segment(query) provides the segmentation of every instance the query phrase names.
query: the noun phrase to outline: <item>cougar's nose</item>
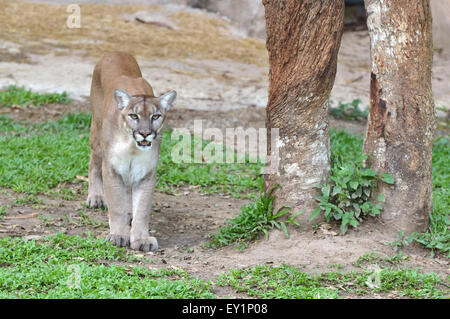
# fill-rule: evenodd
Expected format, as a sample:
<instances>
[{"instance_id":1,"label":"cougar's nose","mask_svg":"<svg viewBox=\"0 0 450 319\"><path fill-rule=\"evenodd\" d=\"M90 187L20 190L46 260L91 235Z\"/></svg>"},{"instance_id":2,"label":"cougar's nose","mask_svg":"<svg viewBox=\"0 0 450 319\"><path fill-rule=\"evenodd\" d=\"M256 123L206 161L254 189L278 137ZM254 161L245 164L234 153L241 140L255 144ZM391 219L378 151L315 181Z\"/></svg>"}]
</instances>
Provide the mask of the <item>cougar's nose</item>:
<instances>
[{"instance_id":1,"label":"cougar's nose","mask_svg":"<svg viewBox=\"0 0 450 319\"><path fill-rule=\"evenodd\" d=\"M151 132L144 132L140 131L139 133L144 139L148 137L150 134L151 136Z\"/></svg>"}]
</instances>

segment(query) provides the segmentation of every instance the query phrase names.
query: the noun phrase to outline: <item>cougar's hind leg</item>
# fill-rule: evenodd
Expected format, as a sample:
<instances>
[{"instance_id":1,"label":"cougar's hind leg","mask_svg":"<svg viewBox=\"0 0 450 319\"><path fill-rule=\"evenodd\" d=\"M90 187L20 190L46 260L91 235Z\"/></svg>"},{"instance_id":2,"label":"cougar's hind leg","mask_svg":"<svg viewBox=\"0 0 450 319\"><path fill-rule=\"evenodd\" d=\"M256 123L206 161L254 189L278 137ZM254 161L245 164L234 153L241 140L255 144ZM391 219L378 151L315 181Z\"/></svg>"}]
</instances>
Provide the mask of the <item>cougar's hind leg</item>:
<instances>
[{"instance_id":1,"label":"cougar's hind leg","mask_svg":"<svg viewBox=\"0 0 450 319\"><path fill-rule=\"evenodd\" d=\"M105 202L103 185L102 170L102 160L101 156L93 150L91 154L89 168L89 175L88 180L89 184L88 195L86 203L88 207L95 208L100 208L105 207Z\"/></svg>"}]
</instances>

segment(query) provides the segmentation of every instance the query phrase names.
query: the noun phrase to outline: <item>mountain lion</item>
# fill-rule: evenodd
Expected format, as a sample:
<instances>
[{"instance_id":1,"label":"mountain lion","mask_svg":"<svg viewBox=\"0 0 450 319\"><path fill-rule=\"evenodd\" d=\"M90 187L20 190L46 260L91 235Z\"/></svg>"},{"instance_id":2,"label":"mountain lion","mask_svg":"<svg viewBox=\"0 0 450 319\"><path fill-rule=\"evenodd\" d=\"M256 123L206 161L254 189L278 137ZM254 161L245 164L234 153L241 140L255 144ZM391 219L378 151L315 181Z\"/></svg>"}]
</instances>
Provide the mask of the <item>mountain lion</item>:
<instances>
[{"instance_id":1,"label":"mountain lion","mask_svg":"<svg viewBox=\"0 0 450 319\"><path fill-rule=\"evenodd\" d=\"M117 246L129 246L133 249L148 252L159 248L156 238L149 236L148 228L152 197L156 181L156 171L160 149L162 127L167 113L176 97L176 91L171 91L159 97L155 97L151 85L142 76L139 66L132 55L122 52L112 52L104 55L94 69L90 95L92 115L90 145L92 150L89 167L89 186L87 202L88 207L99 208L108 205L110 233L106 238Z\"/></svg>"}]
</instances>

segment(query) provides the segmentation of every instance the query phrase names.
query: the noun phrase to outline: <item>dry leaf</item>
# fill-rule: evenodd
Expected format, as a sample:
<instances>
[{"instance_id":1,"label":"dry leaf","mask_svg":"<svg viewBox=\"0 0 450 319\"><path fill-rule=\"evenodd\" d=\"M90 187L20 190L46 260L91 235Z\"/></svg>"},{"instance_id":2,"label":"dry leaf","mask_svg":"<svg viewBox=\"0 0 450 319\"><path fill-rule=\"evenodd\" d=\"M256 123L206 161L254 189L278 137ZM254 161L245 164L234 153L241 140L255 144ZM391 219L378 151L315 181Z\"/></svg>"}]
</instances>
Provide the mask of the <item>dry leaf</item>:
<instances>
[{"instance_id":1,"label":"dry leaf","mask_svg":"<svg viewBox=\"0 0 450 319\"><path fill-rule=\"evenodd\" d=\"M29 219L33 218L38 217L39 214L37 213L31 213L31 214L16 216L5 216L4 218L5 220L20 219Z\"/></svg>"},{"instance_id":2,"label":"dry leaf","mask_svg":"<svg viewBox=\"0 0 450 319\"><path fill-rule=\"evenodd\" d=\"M76 179L83 181L88 182L88 178L84 176L76 176Z\"/></svg>"}]
</instances>

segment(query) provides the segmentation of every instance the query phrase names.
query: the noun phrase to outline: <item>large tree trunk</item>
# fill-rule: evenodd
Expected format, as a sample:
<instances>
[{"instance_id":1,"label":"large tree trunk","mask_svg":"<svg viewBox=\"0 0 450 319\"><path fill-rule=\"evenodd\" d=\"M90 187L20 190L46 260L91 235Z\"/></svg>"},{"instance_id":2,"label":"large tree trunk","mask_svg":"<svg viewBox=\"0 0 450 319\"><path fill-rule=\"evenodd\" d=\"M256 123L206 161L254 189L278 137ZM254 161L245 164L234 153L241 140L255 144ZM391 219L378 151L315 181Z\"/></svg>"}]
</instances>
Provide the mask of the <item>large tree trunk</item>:
<instances>
[{"instance_id":1,"label":"large tree trunk","mask_svg":"<svg viewBox=\"0 0 450 319\"><path fill-rule=\"evenodd\" d=\"M265 7L267 38L267 48L269 53L270 71L270 82L266 126L268 130L268 141L271 141L270 128L279 129L279 140L276 146L268 142L268 153L279 150L279 166L277 172L265 175L265 186L266 192L278 183L283 188L276 191L275 208L288 205L295 211L302 210L306 212L298 218L303 227L307 223L312 209L318 205L314 198L317 193L315 186L326 180L330 167L330 157L328 111L328 99L335 79L337 59L343 28L344 0L262 0Z\"/></svg>"},{"instance_id":2,"label":"large tree trunk","mask_svg":"<svg viewBox=\"0 0 450 319\"><path fill-rule=\"evenodd\" d=\"M429 0L410 0L406 1L390 0L366 0L367 21L371 42L371 96L369 120L364 145L364 152L368 155L373 169L381 173L391 173L395 179L395 186L379 183L378 191L386 195L386 202L382 217L398 230L425 232L428 225L429 215L432 211L432 191L431 164L433 140L435 125L435 111L431 85L432 51L432 21Z\"/></svg>"}]
</instances>

